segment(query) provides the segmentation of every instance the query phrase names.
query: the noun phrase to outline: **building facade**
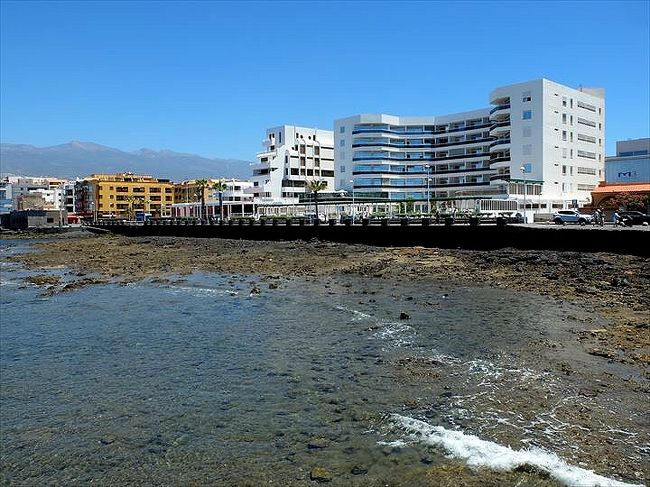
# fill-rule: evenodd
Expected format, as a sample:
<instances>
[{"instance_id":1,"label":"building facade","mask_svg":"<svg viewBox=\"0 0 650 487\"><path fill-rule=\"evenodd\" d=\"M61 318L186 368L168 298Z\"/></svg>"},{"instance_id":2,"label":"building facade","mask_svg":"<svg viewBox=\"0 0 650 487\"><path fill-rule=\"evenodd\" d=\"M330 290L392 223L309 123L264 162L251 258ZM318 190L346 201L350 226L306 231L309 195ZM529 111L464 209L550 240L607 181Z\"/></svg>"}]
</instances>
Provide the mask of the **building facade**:
<instances>
[{"instance_id":1,"label":"building facade","mask_svg":"<svg viewBox=\"0 0 650 487\"><path fill-rule=\"evenodd\" d=\"M212 189L214 183L220 181L224 183L225 187L220 199L223 204L223 218L250 216L255 214L254 196L247 191L254 186L252 181L229 179L208 179L208 186L205 190L206 217L216 219L221 218L222 211L219 205L219 196L218 191ZM175 202L172 207L170 215L174 218L201 218L201 198L195 180L189 180L174 185Z\"/></svg>"},{"instance_id":2,"label":"building facade","mask_svg":"<svg viewBox=\"0 0 650 487\"><path fill-rule=\"evenodd\" d=\"M650 183L650 138L639 139L623 141L617 141L616 146L616 156L610 156L605 158L605 182L609 184L614 183L624 184L637 183Z\"/></svg>"},{"instance_id":3,"label":"building facade","mask_svg":"<svg viewBox=\"0 0 650 487\"><path fill-rule=\"evenodd\" d=\"M252 166L253 173L252 177L253 187L247 191L260 203L269 203L288 204L297 203L301 196L308 192L308 184L312 181L324 181L327 186L325 191L334 191L334 139L332 131L285 125L267 130L263 144L266 149L257 155L258 163Z\"/></svg>"},{"instance_id":4,"label":"building facade","mask_svg":"<svg viewBox=\"0 0 650 487\"><path fill-rule=\"evenodd\" d=\"M168 180L155 178L150 176L136 175L132 173L119 173L117 174L94 174L78 182L75 187L76 207L77 213L89 217L131 219L139 213L149 214L154 217L162 217L169 216L174 195L173 190L173 184Z\"/></svg>"},{"instance_id":5,"label":"building facade","mask_svg":"<svg viewBox=\"0 0 650 487\"><path fill-rule=\"evenodd\" d=\"M635 200L637 208L644 208L645 212L650 212L650 154L650 138L644 138L616 142L616 156L605 157L605 180L592 193L592 204L595 208L599 206L608 207L617 207L627 199L627 204ZM620 197L626 195L625 199Z\"/></svg>"},{"instance_id":6,"label":"building facade","mask_svg":"<svg viewBox=\"0 0 650 487\"><path fill-rule=\"evenodd\" d=\"M523 209L524 191L528 210L547 212L576 203L585 204L591 200L590 192L604 176L604 91L597 89L575 89L543 79L496 88L489 96L490 107L449 115L425 117L399 117L387 115L358 115L335 121L335 176L337 189L352 190L395 201L422 200L465 202L467 207L480 199L515 199Z\"/></svg>"}]
</instances>

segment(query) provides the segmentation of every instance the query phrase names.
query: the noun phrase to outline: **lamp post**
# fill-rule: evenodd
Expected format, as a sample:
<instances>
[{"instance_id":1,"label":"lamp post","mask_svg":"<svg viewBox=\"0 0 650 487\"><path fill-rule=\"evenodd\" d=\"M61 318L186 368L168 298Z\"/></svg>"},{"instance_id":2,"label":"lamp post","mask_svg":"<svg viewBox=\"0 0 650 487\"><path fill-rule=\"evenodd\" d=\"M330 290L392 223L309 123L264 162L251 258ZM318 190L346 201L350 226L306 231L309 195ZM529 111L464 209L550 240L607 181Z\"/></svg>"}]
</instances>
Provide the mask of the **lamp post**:
<instances>
[{"instance_id":1,"label":"lamp post","mask_svg":"<svg viewBox=\"0 0 650 487\"><path fill-rule=\"evenodd\" d=\"M354 180L352 180L348 181L352 184L352 206L351 210L352 216L352 223L354 223L355 219L355 195Z\"/></svg>"},{"instance_id":2,"label":"lamp post","mask_svg":"<svg viewBox=\"0 0 650 487\"><path fill-rule=\"evenodd\" d=\"M430 187L430 165L425 163L424 167L426 168L427 178L427 214L430 215L431 213L431 208Z\"/></svg>"},{"instance_id":3,"label":"lamp post","mask_svg":"<svg viewBox=\"0 0 650 487\"><path fill-rule=\"evenodd\" d=\"M526 169L525 165L520 165L520 169L522 173L524 183L524 187L523 210L523 217L524 223L527 223L526 204L527 190L526 173Z\"/></svg>"}]
</instances>

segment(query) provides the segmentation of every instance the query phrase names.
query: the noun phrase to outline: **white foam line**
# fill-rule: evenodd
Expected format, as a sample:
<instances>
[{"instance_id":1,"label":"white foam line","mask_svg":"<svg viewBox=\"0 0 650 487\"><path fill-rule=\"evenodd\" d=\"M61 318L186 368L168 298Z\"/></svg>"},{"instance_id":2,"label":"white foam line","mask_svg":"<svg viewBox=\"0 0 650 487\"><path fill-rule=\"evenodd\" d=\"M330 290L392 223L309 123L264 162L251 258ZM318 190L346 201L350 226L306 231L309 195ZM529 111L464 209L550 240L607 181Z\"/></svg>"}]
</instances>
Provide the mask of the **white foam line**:
<instances>
[{"instance_id":1,"label":"white foam line","mask_svg":"<svg viewBox=\"0 0 650 487\"><path fill-rule=\"evenodd\" d=\"M440 426L434 426L422 421L395 414L391 416L395 424L405 430L415 438L419 437L422 442L429 445L441 447L448 452L450 457L463 459L471 467L486 467L498 470L511 470L522 465L532 465L549 474L552 478L569 486L594 487L639 487L638 484L630 484L607 478L596 474L592 471L570 465L556 455L541 449L534 448L517 450L458 431L452 431Z\"/></svg>"},{"instance_id":2,"label":"white foam line","mask_svg":"<svg viewBox=\"0 0 650 487\"><path fill-rule=\"evenodd\" d=\"M353 314L353 317L354 315L353 321L360 321L360 320L372 318L372 316L363 312L352 309L342 306L336 306L336 309L340 311L345 311Z\"/></svg>"}]
</instances>

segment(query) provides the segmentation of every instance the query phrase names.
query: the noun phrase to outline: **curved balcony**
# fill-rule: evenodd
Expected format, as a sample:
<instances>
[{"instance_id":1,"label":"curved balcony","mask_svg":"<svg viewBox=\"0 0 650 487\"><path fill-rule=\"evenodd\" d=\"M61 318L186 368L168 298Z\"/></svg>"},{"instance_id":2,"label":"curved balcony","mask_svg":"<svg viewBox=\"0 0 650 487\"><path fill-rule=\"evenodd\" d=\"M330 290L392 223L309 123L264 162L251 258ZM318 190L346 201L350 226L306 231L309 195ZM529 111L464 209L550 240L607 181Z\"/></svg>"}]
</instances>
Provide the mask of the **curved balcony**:
<instances>
[{"instance_id":1,"label":"curved balcony","mask_svg":"<svg viewBox=\"0 0 650 487\"><path fill-rule=\"evenodd\" d=\"M511 141L509 137L503 137L493 141L489 146L491 154L493 152L502 151L508 147L504 147L508 145L509 145Z\"/></svg>"},{"instance_id":2,"label":"curved balcony","mask_svg":"<svg viewBox=\"0 0 650 487\"><path fill-rule=\"evenodd\" d=\"M504 173L502 174L498 174L490 176L490 184L500 184L504 183L509 182L511 177L509 173Z\"/></svg>"},{"instance_id":3,"label":"curved balcony","mask_svg":"<svg viewBox=\"0 0 650 487\"><path fill-rule=\"evenodd\" d=\"M506 134L510 135L510 119L504 121L498 122L492 125L490 129L490 136L499 137L499 136L503 137Z\"/></svg>"}]
</instances>

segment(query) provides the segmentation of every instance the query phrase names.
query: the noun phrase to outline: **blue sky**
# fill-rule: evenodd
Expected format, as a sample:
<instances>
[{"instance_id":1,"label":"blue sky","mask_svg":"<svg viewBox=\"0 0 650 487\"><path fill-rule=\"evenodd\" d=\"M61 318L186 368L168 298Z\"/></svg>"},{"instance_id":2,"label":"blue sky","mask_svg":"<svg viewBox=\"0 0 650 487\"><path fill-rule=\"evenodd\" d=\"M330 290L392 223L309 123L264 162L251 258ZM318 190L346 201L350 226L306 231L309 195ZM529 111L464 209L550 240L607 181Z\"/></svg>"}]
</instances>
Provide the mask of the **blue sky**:
<instances>
[{"instance_id":1,"label":"blue sky","mask_svg":"<svg viewBox=\"0 0 650 487\"><path fill-rule=\"evenodd\" d=\"M615 140L650 136L649 2L513 2L248 2L1 2L0 100L1 142L51 145L82 139L129 150L143 147L196 153L207 156L254 160L266 128L284 123L332 129L334 119L360 113L388 113L400 115L438 115L485 107L490 90L497 86L544 77L571 86L598 86L606 88L607 126L607 154L614 153Z\"/></svg>"}]
</instances>

